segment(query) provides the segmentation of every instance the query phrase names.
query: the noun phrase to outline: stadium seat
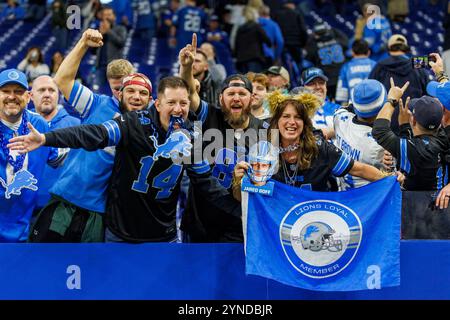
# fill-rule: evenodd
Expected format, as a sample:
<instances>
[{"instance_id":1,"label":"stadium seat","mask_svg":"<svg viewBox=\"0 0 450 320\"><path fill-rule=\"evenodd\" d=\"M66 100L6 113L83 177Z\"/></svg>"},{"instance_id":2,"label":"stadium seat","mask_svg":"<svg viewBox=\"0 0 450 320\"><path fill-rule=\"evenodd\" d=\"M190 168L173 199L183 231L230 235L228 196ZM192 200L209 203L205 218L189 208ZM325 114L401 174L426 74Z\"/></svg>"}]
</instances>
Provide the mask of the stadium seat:
<instances>
[{"instance_id":1,"label":"stadium seat","mask_svg":"<svg viewBox=\"0 0 450 320\"><path fill-rule=\"evenodd\" d=\"M29 47L38 45L43 50L46 64L50 64L51 57L55 51L55 40L51 31L51 18L49 13L43 20L37 23L33 22L0 20L0 69L15 67L24 57ZM393 33L400 33L406 36L410 42L412 54L425 54L431 52L439 52L442 48L444 39L442 19L445 15L443 8L436 6L420 6L415 10L410 10L410 15L402 22L391 22ZM153 82L162 76L177 73L176 67L177 53L168 46L167 39L154 38L149 44L143 42L133 27L129 32L124 52L125 56L137 66L138 70L149 75ZM309 35L315 23L324 22L344 32L349 38L353 38L356 19L361 15L356 3L346 3L346 12L332 16L323 12L312 6L310 11L304 13ZM217 53L217 60L225 66L228 74L234 73L235 69L229 48L219 43L214 43ZM89 54L83 60L80 67L80 74L84 79L88 78L95 60L95 55ZM68 53L80 38L81 34L80 30L70 30L69 35L69 46L64 54ZM410 0L410 9L414 3ZM21 39L20 43L16 39Z\"/></svg>"}]
</instances>

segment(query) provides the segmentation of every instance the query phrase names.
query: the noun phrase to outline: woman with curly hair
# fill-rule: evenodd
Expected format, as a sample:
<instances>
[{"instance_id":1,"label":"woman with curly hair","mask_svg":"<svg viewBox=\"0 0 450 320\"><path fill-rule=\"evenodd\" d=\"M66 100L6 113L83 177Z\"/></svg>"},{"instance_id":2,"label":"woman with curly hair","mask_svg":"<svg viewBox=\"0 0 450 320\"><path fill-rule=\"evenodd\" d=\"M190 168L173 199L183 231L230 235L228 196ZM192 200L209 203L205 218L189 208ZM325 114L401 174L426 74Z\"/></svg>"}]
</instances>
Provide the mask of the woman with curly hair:
<instances>
[{"instance_id":1,"label":"woman with curly hair","mask_svg":"<svg viewBox=\"0 0 450 320\"><path fill-rule=\"evenodd\" d=\"M320 104L319 100L311 93L301 93L297 95L284 95L277 91L268 96L269 103L273 116L271 120L269 129L274 129L279 133L278 137L268 135L271 143L278 148L279 154L278 171L273 175L273 179L293 186L316 191L328 191L327 181L330 175L338 177L343 176L348 173L371 181L375 181L384 177L384 173L372 166L355 161L339 149L328 142L321 133L313 128L311 117ZM249 168L249 164L245 162L239 162L234 169L233 195L240 200L240 181Z\"/></svg>"}]
</instances>

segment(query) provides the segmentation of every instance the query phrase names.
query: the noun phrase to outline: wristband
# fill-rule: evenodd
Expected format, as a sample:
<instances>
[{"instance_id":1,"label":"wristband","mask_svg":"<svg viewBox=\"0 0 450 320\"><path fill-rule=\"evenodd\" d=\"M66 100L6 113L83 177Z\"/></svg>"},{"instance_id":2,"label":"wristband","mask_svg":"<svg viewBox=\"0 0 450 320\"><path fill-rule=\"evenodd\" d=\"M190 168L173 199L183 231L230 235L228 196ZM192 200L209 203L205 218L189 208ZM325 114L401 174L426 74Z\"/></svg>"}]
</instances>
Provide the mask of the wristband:
<instances>
[{"instance_id":1,"label":"wristband","mask_svg":"<svg viewBox=\"0 0 450 320\"><path fill-rule=\"evenodd\" d=\"M447 80L448 82L449 78L445 72L443 71L436 73L436 79L439 83L440 82L443 80Z\"/></svg>"},{"instance_id":2,"label":"wristband","mask_svg":"<svg viewBox=\"0 0 450 320\"><path fill-rule=\"evenodd\" d=\"M392 99L388 99L387 102L389 102L394 108L398 107L399 103L398 100Z\"/></svg>"}]
</instances>

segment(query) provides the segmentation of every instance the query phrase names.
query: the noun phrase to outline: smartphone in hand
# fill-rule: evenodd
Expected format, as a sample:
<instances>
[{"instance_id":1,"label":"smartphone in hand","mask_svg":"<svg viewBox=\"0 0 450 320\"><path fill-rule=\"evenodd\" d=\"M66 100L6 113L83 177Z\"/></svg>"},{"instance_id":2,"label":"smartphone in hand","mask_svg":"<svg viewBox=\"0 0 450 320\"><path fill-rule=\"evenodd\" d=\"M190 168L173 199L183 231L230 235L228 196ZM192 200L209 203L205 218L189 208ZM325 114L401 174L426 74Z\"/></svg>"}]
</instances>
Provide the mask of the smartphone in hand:
<instances>
[{"instance_id":1,"label":"smartphone in hand","mask_svg":"<svg viewBox=\"0 0 450 320\"><path fill-rule=\"evenodd\" d=\"M436 60L434 56L429 55L426 55L422 56L415 56L411 58L412 65L414 69L426 68L430 68L432 67L428 64L431 62L436 62Z\"/></svg>"}]
</instances>

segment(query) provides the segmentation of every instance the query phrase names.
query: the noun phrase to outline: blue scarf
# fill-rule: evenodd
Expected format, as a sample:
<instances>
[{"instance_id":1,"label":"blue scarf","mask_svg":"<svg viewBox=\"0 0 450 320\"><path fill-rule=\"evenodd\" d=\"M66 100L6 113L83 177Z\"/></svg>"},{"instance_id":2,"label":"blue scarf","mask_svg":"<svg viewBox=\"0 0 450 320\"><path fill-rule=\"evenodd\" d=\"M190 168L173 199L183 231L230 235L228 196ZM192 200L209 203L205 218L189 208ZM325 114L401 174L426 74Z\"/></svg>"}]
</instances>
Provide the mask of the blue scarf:
<instances>
[{"instance_id":1,"label":"blue scarf","mask_svg":"<svg viewBox=\"0 0 450 320\"><path fill-rule=\"evenodd\" d=\"M6 133L12 130L9 128L0 121L0 143L3 154L5 154L7 158L8 163L10 163L14 169L14 173L22 169L26 155L27 154L23 154L17 155L16 160L10 155L10 151L7 145L9 142L9 140L14 136ZM30 132L27 126L28 120L28 116L26 110L22 114L22 120L18 130L18 135L26 135Z\"/></svg>"}]
</instances>

